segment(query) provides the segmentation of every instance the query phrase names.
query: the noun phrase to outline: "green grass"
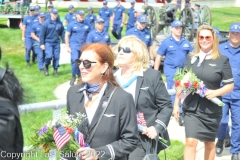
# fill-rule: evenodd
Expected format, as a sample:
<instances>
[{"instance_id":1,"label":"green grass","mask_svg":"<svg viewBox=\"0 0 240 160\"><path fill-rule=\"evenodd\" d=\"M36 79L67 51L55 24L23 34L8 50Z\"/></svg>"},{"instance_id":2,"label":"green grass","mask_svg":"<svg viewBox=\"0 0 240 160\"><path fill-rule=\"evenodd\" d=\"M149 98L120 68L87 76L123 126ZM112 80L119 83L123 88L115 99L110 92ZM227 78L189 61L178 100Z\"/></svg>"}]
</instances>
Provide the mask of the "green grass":
<instances>
[{"instance_id":1,"label":"green grass","mask_svg":"<svg viewBox=\"0 0 240 160\"><path fill-rule=\"evenodd\" d=\"M51 67L50 72L50 76L47 77L40 73L37 68L37 64L32 64L30 69L26 68L26 63L24 59L25 52L24 49L24 44L21 40L21 29L10 29L6 27L7 19L0 19L0 44L2 48L3 52L2 62L1 60L0 66L4 66L4 62L8 62L10 65L10 67L14 69L15 73L19 78L22 83L25 90L26 99L26 103L32 103L43 102L52 100L56 99L53 93L54 89L59 85L69 80L71 76L70 71L70 65L63 65L59 68L59 72L60 76L56 77L52 76L53 69ZM227 31L231 23L235 21L240 21L239 8L235 7L229 8L211 9L212 13L212 25L217 27L221 30ZM31 113L21 114L21 121L23 129L24 135L25 146L29 145L30 143L27 138L32 136L31 130L31 126L37 123L42 125L52 118L52 111L43 111ZM183 150L184 146L182 142L171 140L172 144L170 148L166 151L168 160L183 160ZM64 17L64 15L67 11L67 9L59 9L61 17ZM45 154L38 152L39 158L32 158L35 159L44 159ZM162 151L160 154L161 159L165 159ZM125 35L125 26L124 26L122 34ZM95 14L98 11L95 9Z\"/></svg>"}]
</instances>

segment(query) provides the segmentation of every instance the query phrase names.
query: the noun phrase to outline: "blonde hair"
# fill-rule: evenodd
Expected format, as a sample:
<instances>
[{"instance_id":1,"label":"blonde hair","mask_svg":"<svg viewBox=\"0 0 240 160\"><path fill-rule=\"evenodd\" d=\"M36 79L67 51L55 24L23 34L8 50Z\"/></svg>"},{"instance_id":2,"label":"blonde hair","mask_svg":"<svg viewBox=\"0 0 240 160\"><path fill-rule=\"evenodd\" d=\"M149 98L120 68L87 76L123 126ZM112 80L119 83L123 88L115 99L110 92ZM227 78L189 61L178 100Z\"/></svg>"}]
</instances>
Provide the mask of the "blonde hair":
<instances>
[{"instance_id":1,"label":"blonde hair","mask_svg":"<svg viewBox=\"0 0 240 160\"><path fill-rule=\"evenodd\" d=\"M134 36L125 36L119 41L116 47L129 47L132 52L135 55L134 60L133 67L135 71L144 71L148 69L150 65L149 60L149 53L146 44L139 39L138 37Z\"/></svg>"},{"instance_id":2,"label":"blonde hair","mask_svg":"<svg viewBox=\"0 0 240 160\"><path fill-rule=\"evenodd\" d=\"M216 59L221 56L221 54L218 48L218 46L219 42L217 37L216 34L215 30L210 26L208 25L201 25L198 29L197 33L196 42L196 48L195 52L193 52L192 51L191 56L193 56L199 53L201 48L199 42L199 37L200 31L204 30L208 30L211 31L213 40L212 54L212 58L213 60Z\"/></svg>"}]
</instances>

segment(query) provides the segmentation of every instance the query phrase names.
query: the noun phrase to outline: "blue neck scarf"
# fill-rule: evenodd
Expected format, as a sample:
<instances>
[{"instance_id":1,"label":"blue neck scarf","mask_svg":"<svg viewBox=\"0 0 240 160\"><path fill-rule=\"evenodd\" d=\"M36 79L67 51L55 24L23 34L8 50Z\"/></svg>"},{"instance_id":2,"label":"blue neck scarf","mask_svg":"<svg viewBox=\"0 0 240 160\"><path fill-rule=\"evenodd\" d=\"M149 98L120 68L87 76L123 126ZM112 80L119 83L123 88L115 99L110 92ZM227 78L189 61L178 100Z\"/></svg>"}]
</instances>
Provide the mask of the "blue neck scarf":
<instances>
[{"instance_id":1,"label":"blue neck scarf","mask_svg":"<svg viewBox=\"0 0 240 160\"><path fill-rule=\"evenodd\" d=\"M99 93L99 88L101 83L93 84L91 84L85 83L84 87L79 90L78 92L81 92L85 90L87 91L87 95L89 100L92 100L92 94L95 93Z\"/></svg>"},{"instance_id":2,"label":"blue neck scarf","mask_svg":"<svg viewBox=\"0 0 240 160\"><path fill-rule=\"evenodd\" d=\"M118 77L116 79L118 83L123 89L127 88L136 80L138 76L135 76L131 78L126 84L122 85L119 80Z\"/></svg>"}]
</instances>

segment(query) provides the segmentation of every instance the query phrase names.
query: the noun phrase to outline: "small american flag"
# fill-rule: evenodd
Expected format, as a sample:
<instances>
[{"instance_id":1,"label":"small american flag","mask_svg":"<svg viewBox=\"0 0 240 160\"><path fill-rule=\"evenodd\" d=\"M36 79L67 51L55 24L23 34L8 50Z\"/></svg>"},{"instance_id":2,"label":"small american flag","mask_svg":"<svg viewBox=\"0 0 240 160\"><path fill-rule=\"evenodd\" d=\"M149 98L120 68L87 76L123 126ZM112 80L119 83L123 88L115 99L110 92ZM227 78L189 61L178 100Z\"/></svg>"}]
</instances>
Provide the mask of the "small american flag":
<instances>
[{"instance_id":1,"label":"small american flag","mask_svg":"<svg viewBox=\"0 0 240 160\"><path fill-rule=\"evenodd\" d=\"M60 151L62 148L71 138L70 136L62 126L60 125L56 130L55 128L54 132L53 136L58 149Z\"/></svg>"},{"instance_id":2,"label":"small american flag","mask_svg":"<svg viewBox=\"0 0 240 160\"><path fill-rule=\"evenodd\" d=\"M143 112L137 112L137 120L138 124L140 124L144 126L146 126L146 121L145 121Z\"/></svg>"},{"instance_id":3,"label":"small american flag","mask_svg":"<svg viewBox=\"0 0 240 160\"><path fill-rule=\"evenodd\" d=\"M84 137L82 133L80 131L78 134L78 140L80 147L85 147Z\"/></svg>"}]
</instances>

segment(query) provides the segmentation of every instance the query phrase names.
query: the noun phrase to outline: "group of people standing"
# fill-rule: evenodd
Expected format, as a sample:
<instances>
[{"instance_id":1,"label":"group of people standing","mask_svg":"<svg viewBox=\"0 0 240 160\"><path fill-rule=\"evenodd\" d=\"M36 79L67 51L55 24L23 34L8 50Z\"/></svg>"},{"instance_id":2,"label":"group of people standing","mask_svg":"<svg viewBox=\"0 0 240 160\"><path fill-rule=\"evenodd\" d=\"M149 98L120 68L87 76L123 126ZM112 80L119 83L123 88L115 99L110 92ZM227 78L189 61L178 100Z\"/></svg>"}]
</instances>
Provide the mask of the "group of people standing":
<instances>
[{"instance_id":1,"label":"group of people standing","mask_svg":"<svg viewBox=\"0 0 240 160\"><path fill-rule=\"evenodd\" d=\"M107 7L107 1L103 1L103 8L99 9L98 17L94 16L92 8L88 7L88 14L85 18L85 13L82 9L74 13L74 7L71 5L63 23L59 21L58 10L53 7L50 11L50 17L43 22L44 13L38 13L38 23L29 25L35 21L31 6L29 16L24 19L23 26L23 39L26 45L26 60L29 67L30 55L29 51L33 45L37 54L41 52L38 58L43 57L39 68L47 77L49 64L53 58L54 75L57 75L57 68L59 67L60 37L62 38L62 43L66 43L67 52L71 53L72 77L69 85L74 85L76 77L81 78L82 84L73 86L69 89L67 98L68 102L67 107L70 115L80 111L86 114L88 119L80 128L86 139L96 127L97 131L89 143L91 147L78 149L85 160L88 149L92 152L105 151L104 157L97 157L97 154L92 154L92 159L100 158L133 159L142 159L146 154L147 145L151 140L160 136L169 140L166 129L172 112L172 106L175 118L179 120L179 125L185 124L186 140L184 155L185 160L193 160L196 156L196 147L199 140L203 141L205 146L205 159L214 159L216 153L221 155L224 140L229 132L228 122L230 109L232 122L231 146L232 160L239 160L240 147L239 140L239 99L237 95L239 88L238 82L239 76L238 59L240 48L240 23L232 23L229 30L229 41L218 46L219 40L215 31L211 26L203 25L198 27L195 48L194 50L189 41L182 36L183 22L176 20L171 23L171 35L162 42L157 52L157 56L154 59L152 48L152 38L150 32L146 29L147 15L136 15L134 7L135 2L131 2L131 7L128 11L128 22L124 22L125 8L117 1L117 6L112 10ZM188 95L181 105L178 96L182 89L178 88L176 95L169 97L159 72L152 69L158 70L163 56L165 56L164 67L164 73L166 77L168 89L172 89L174 83L173 78L177 68L186 67L194 72L204 83L208 89L203 99L198 94ZM114 37L120 40L117 46L118 50L117 59L119 69L114 75L112 70L114 62L114 58L112 53L110 36L108 32L109 26ZM136 117L142 115L145 127L144 131L138 134L138 129ZM225 105L223 109L214 104L210 99L222 96ZM126 36L122 38L121 33L123 25L127 25ZM105 101L109 101L106 111L103 105ZM115 94L109 102L110 93ZM158 152L163 148L158 143ZM31 36L35 41L30 45ZM215 147L215 137L219 140ZM66 32L63 27L67 25ZM101 122L97 123L100 118Z\"/></svg>"}]
</instances>

